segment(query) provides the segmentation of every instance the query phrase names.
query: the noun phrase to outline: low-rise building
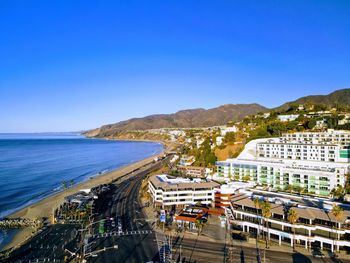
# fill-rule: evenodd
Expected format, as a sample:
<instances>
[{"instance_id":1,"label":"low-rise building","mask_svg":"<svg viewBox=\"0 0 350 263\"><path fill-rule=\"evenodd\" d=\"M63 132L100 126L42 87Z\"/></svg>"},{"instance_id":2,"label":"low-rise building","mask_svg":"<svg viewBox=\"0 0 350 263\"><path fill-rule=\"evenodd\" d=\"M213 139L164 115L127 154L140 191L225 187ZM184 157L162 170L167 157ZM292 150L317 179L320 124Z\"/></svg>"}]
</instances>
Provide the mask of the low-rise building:
<instances>
[{"instance_id":1,"label":"low-rise building","mask_svg":"<svg viewBox=\"0 0 350 263\"><path fill-rule=\"evenodd\" d=\"M343 118L338 120L338 125L345 125L350 123L350 114L346 114L342 116L341 117Z\"/></svg>"},{"instance_id":2,"label":"low-rise building","mask_svg":"<svg viewBox=\"0 0 350 263\"><path fill-rule=\"evenodd\" d=\"M269 112L265 112L267 113L263 113L263 117L265 118L269 118L271 115L271 113Z\"/></svg>"},{"instance_id":3,"label":"low-rise building","mask_svg":"<svg viewBox=\"0 0 350 263\"><path fill-rule=\"evenodd\" d=\"M298 106L298 110L301 111L305 110L305 108L303 104L299 104Z\"/></svg>"},{"instance_id":4,"label":"low-rise building","mask_svg":"<svg viewBox=\"0 0 350 263\"><path fill-rule=\"evenodd\" d=\"M299 116L299 114L290 114L288 115L279 115L278 114L277 119L283 122L292 121L296 120Z\"/></svg>"},{"instance_id":5,"label":"low-rise building","mask_svg":"<svg viewBox=\"0 0 350 263\"><path fill-rule=\"evenodd\" d=\"M191 166L178 166L177 168L179 172L186 176L198 178L205 178L205 171L206 173L205 167Z\"/></svg>"},{"instance_id":6,"label":"low-rise building","mask_svg":"<svg viewBox=\"0 0 350 263\"><path fill-rule=\"evenodd\" d=\"M207 215L207 209L204 209L200 207L187 207L182 210L177 214L175 215L174 219L178 226L178 227L182 228L186 227L190 229L196 229L197 227L196 225L198 221L203 220Z\"/></svg>"},{"instance_id":7,"label":"low-rise building","mask_svg":"<svg viewBox=\"0 0 350 263\"><path fill-rule=\"evenodd\" d=\"M216 138L216 145L220 146L223 142L224 137L220 136L219 136L217 137Z\"/></svg>"},{"instance_id":8,"label":"low-rise building","mask_svg":"<svg viewBox=\"0 0 350 263\"><path fill-rule=\"evenodd\" d=\"M180 158L179 165L182 166L191 166L195 161L195 157L193 156L183 156Z\"/></svg>"},{"instance_id":9,"label":"low-rise building","mask_svg":"<svg viewBox=\"0 0 350 263\"><path fill-rule=\"evenodd\" d=\"M317 129L326 129L328 126L327 121L326 119L322 119L320 120L316 120L316 123L314 128Z\"/></svg>"},{"instance_id":10,"label":"low-rise building","mask_svg":"<svg viewBox=\"0 0 350 263\"><path fill-rule=\"evenodd\" d=\"M237 126L233 125L234 126L221 126L220 128L220 132L221 136L225 136L228 132L237 132L238 130Z\"/></svg>"},{"instance_id":11,"label":"low-rise building","mask_svg":"<svg viewBox=\"0 0 350 263\"><path fill-rule=\"evenodd\" d=\"M156 175L150 177L148 186L153 202L156 206L167 207L175 206L179 207L183 207L187 205L193 205L199 203L207 205L211 205L214 201L214 197L215 189L219 187L219 184L214 182L208 182L203 180L197 179L191 180L187 178L175 177L168 176L170 175L162 174L164 175Z\"/></svg>"},{"instance_id":12,"label":"low-rise building","mask_svg":"<svg viewBox=\"0 0 350 263\"><path fill-rule=\"evenodd\" d=\"M263 234L267 236L269 240L274 240L280 244L285 242L293 246L293 241L298 244L305 246L305 250L313 245L319 246L321 249L326 248L331 250L350 249L350 229L349 227L350 211L345 210L340 218L336 218L331 211L322 209L321 208L287 204L281 202L275 203L270 203L271 209L271 218L263 218L261 208L257 207L254 202L254 196L249 196L244 194L240 194L233 197L231 203L230 208L232 216L230 222L235 225L240 227L245 232L247 232L254 236ZM294 210L298 218L296 223L292 224L288 221L288 216L289 210Z\"/></svg>"},{"instance_id":13,"label":"low-rise building","mask_svg":"<svg viewBox=\"0 0 350 263\"><path fill-rule=\"evenodd\" d=\"M196 144L197 148L201 148L199 147L203 144L204 140L203 138L199 138L196 140Z\"/></svg>"}]
</instances>

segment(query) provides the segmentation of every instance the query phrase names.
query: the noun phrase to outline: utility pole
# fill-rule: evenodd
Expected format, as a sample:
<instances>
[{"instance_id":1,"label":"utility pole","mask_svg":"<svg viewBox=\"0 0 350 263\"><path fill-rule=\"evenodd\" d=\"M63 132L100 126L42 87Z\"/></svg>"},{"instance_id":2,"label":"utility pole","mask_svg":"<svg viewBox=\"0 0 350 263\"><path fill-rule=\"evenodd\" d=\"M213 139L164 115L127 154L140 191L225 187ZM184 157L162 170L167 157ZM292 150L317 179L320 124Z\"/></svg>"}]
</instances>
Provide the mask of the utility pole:
<instances>
[{"instance_id":1,"label":"utility pole","mask_svg":"<svg viewBox=\"0 0 350 263\"><path fill-rule=\"evenodd\" d=\"M179 254L180 252L180 263L182 262L182 255L181 251L182 247L182 244L180 244L179 249L180 249Z\"/></svg>"},{"instance_id":2,"label":"utility pole","mask_svg":"<svg viewBox=\"0 0 350 263\"><path fill-rule=\"evenodd\" d=\"M266 261L266 255L265 257L266 253L266 249L264 249L264 253L263 262L265 263Z\"/></svg>"}]
</instances>

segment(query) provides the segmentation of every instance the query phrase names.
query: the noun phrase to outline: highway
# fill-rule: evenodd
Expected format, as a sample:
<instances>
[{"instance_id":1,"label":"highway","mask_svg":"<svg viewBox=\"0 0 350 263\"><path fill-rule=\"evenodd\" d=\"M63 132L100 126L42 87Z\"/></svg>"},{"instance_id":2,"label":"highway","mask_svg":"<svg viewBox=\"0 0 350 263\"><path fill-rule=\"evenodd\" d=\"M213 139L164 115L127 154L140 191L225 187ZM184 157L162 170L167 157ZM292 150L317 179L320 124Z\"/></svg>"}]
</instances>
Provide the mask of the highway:
<instances>
[{"instance_id":1,"label":"highway","mask_svg":"<svg viewBox=\"0 0 350 263\"><path fill-rule=\"evenodd\" d=\"M118 246L118 249L112 249L98 254L94 257L90 257L88 261L95 262L145 262L157 259L157 247L154 241L156 235L152 232L148 231L147 234L120 235L94 238L91 238L90 242L96 242L91 247L90 251L99 250L109 247ZM122 229L124 233L127 231L152 230L148 223L143 220L145 218L142 212L142 209L138 201L138 195L142 180L148 171L143 172L121 183L112 197L115 200L111 206L106 205L107 209L103 214L98 216L96 220L100 220L107 217L111 218L120 217L122 224ZM116 232L118 229L111 229L110 232Z\"/></svg>"},{"instance_id":2,"label":"highway","mask_svg":"<svg viewBox=\"0 0 350 263\"><path fill-rule=\"evenodd\" d=\"M158 261L158 249L155 241L156 237L150 225L145 220L145 216L142 211L139 200L139 192L142 181L149 173L162 167L172 156L170 155L165 159L156 163L143 168L119 182L114 192L109 198L105 198L105 203L101 206L105 209L99 212L97 217L93 220L98 221L108 218L120 218L122 225L122 231L124 235L117 235L118 231L117 226L108 228L108 233L103 236L97 234L97 229L95 226L93 236L89 240L88 250L85 252L92 254L88 259L89 262L137 262ZM118 249L111 249L95 254L92 251L98 251L104 248L110 248L118 245ZM129 233L134 230L134 234L125 235L125 232Z\"/></svg>"},{"instance_id":3,"label":"highway","mask_svg":"<svg viewBox=\"0 0 350 263\"><path fill-rule=\"evenodd\" d=\"M95 224L84 232L88 242L85 246L85 259L89 262L99 263L106 262L129 262L142 263L151 261L158 262L159 258L155 233L150 224L146 222L139 200L139 193L141 184L146 175L162 166L165 162L158 162L142 168L116 182L113 188L102 200L98 207L98 212L92 220ZM299 254L294 254L283 252L267 251L265 257L263 251L259 260L256 248L243 247L239 241L234 241L233 245L229 246L222 243L199 240L194 236L189 237L190 234L179 233L178 237L173 238L173 259L177 262L207 262L211 263L218 262L238 262L242 263L255 262L259 263L266 262L300 263L319 262L336 262L328 258L317 259ZM8 262L37 262L64 262L64 256L74 252L78 252L83 240L79 225L63 225L57 224L46 228L27 243L15 251ZM119 219L121 223L121 229L116 225L108 224L106 233L99 233L99 222L105 218L112 222L110 218Z\"/></svg>"}]
</instances>

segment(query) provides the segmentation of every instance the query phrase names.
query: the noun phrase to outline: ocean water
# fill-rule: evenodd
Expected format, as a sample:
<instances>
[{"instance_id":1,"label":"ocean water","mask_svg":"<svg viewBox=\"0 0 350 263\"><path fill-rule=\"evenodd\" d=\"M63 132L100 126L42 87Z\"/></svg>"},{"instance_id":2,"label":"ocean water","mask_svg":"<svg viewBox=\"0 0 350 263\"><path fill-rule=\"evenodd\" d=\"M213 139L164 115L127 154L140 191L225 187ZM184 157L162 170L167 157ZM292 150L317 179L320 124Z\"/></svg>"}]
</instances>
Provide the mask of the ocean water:
<instances>
[{"instance_id":1,"label":"ocean water","mask_svg":"<svg viewBox=\"0 0 350 263\"><path fill-rule=\"evenodd\" d=\"M161 152L163 147L160 143L142 142L114 141L99 139L90 139L74 134L0 134L0 218L7 216L12 212L30 204L56 192L62 190L62 182L72 180L76 183L87 180L91 177L123 166ZM6 238L3 233L0 238L0 242Z\"/></svg>"}]
</instances>

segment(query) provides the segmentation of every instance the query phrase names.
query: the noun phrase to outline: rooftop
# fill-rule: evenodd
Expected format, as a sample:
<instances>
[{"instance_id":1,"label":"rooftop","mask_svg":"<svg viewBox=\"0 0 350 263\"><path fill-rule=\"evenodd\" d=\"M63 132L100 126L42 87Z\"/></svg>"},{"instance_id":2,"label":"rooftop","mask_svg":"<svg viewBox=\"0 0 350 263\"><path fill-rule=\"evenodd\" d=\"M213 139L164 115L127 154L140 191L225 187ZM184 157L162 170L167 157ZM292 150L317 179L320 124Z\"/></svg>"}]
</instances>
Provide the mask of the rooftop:
<instances>
[{"instance_id":1,"label":"rooftop","mask_svg":"<svg viewBox=\"0 0 350 263\"><path fill-rule=\"evenodd\" d=\"M238 158L228 159L225 161L218 162L217 164L220 165L220 163L231 163L233 162L238 164L242 163L243 164L265 164L263 163L270 164L283 165L284 167L296 169L304 169L318 171L333 172L334 168L338 168L350 165L347 163L328 162L322 161L297 160L289 159L275 159L259 157L253 158L243 158L242 159L240 155Z\"/></svg>"},{"instance_id":2,"label":"rooftop","mask_svg":"<svg viewBox=\"0 0 350 263\"><path fill-rule=\"evenodd\" d=\"M299 218L311 219L312 220L318 219L326 221L337 222L344 223L350 216L350 210L343 206L344 209L342 217L338 219L334 217L330 210L323 209L315 206L305 206L305 202L297 203L272 202L270 201L271 207L271 212L275 214L285 215L287 210L285 207L289 207L297 212ZM256 208L254 201L255 197L266 200L271 200L270 198L260 196L243 194L239 194L234 196L231 200L233 204L252 208Z\"/></svg>"},{"instance_id":3,"label":"rooftop","mask_svg":"<svg viewBox=\"0 0 350 263\"><path fill-rule=\"evenodd\" d=\"M203 188L208 189L212 189L216 187L219 187L219 184L214 182L209 182L202 180L198 179L194 179L192 180L188 178L176 177L174 177L164 174L160 175L151 176L149 180L156 188L169 189L175 189L173 190L182 189L190 189L188 188L197 189L201 189Z\"/></svg>"}]
</instances>

